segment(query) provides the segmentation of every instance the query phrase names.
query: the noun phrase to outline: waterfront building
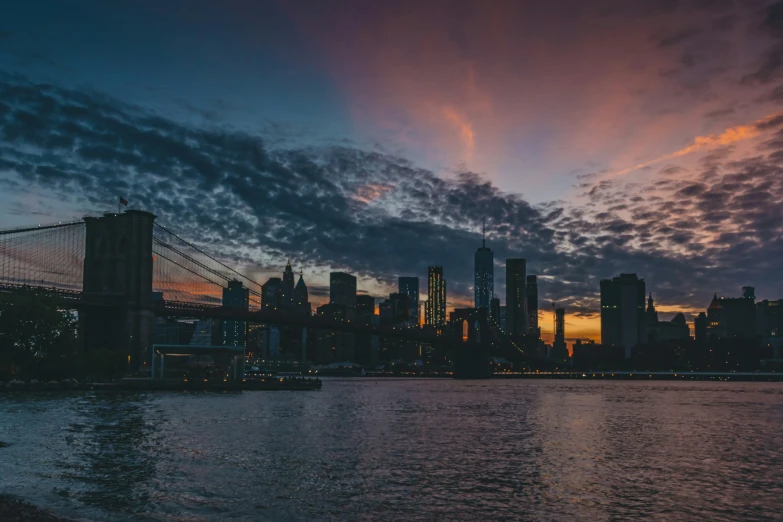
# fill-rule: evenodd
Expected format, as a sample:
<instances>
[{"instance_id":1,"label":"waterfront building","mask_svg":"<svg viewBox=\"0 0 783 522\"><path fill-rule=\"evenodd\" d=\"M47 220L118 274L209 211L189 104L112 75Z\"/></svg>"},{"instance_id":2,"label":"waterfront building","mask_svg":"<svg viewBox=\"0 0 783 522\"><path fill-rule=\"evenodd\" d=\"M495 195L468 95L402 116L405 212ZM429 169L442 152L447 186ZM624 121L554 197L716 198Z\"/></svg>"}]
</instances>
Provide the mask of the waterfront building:
<instances>
[{"instance_id":1,"label":"waterfront building","mask_svg":"<svg viewBox=\"0 0 783 522\"><path fill-rule=\"evenodd\" d=\"M513 336L520 336L528 333L528 306L526 294L526 260L521 258L506 260L506 285L505 308L505 321L504 330L509 334Z\"/></svg>"},{"instance_id":2,"label":"waterfront building","mask_svg":"<svg viewBox=\"0 0 783 522\"><path fill-rule=\"evenodd\" d=\"M773 348L775 357L780 359L783 342L783 299L775 301L764 300L756 304L756 330L758 335L763 343Z\"/></svg>"},{"instance_id":3,"label":"waterfront building","mask_svg":"<svg viewBox=\"0 0 783 522\"><path fill-rule=\"evenodd\" d=\"M348 361L355 361L355 335L352 333L328 330L315 330L315 351L313 359L316 363L322 364L326 363ZM355 319L356 310L354 306L330 303L317 307L317 316L324 317L333 322L347 322Z\"/></svg>"},{"instance_id":4,"label":"waterfront building","mask_svg":"<svg viewBox=\"0 0 783 522\"><path fill-rule=\"evenodd\" d=\"M357 281L356 277L344 272L330 272L330 304L347 306L352 307L356 307L357 291Z\"/></svg>"},{"instance_id":5,"label":"waterfront building","mask_svg":"<svg viewBox=\"0 0 783 522\"><path fill-rule=\"evenodd\" d=\"M409 299L410 305L409 322L411 326L419 326L419 277L399 277L398 282L398 293L407 295Z\"/></svg>"},{"instance_id":6,"label":"waterfront building","mask_svg":"<svg viewBox=\"0 0 783 522\"><path fill-rule=\"evenodd\" d=\"M643 279L639 279L636 274L621 274L620 276L600 281L601 305L601 344L608 346L618 346L623 348L626 360L631 357L633 347L647 341L646 328L645 299L645 283Z\"/></svg>"},{"instance_id":7,"label":"waterfront building","mask_svg":"<svg viewBox=\"0 0 783 522\"><path fill-rule=\"evenodd\" d=\"M428 266L428 298L425 311L425 320L426 324L438 328L443 328L446 324L446 302L447 298L446 287L446 281L443 276L443 266Z\"/></svg>"},{"instance_id":8,"label":"waterfront building","mask_svg":"<svg viewBox=\"0 0 783 522\"><path fill-rule=\"evenodd\" d=\"M756 334L756 317L755 294L753 287L743 287L743 296L736 298L719 297L715 293L707 311L707 333L709 338L717 339L730 338L754 338Z\"/></svg>"}]
</instances>

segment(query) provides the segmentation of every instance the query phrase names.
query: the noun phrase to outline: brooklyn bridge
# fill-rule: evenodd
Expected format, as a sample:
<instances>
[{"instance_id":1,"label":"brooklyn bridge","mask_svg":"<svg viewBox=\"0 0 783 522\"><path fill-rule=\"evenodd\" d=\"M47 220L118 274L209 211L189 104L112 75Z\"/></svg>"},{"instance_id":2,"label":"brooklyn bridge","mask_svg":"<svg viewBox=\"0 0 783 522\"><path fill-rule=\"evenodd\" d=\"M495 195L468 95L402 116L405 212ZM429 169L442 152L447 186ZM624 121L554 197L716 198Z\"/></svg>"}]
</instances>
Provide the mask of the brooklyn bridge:
<instances>
[{"instance_id":1,"label":"brooklyn bridge","mask_svg":"<svg viewBox=\"0 0 783 522\"><path fill-rule=\"evenodd\" d=\"M454 361L457 376L483 376L490 354L504 357L522 366L547 367L552 364L532 355L489 320L484 310L456 309L447 328L440 330L366 324L307 314L291 314L263 307L261 284L158 223L152 213L139 210L126 210L122 213L109 213L72 222L0 230L0 298L22 288L34 289L42 295L56 298L60 307L77 311L85 348L110 348L126 352L131 372L148 371L155 334L156 318L229 320L291 328L301 328L304 335L309 330L355 333L427 344L436 349L442 359ZM230 281L240 281L248 289L249 305L246 309L223 306L220 295Z\"/></svg>"}]
</instances>

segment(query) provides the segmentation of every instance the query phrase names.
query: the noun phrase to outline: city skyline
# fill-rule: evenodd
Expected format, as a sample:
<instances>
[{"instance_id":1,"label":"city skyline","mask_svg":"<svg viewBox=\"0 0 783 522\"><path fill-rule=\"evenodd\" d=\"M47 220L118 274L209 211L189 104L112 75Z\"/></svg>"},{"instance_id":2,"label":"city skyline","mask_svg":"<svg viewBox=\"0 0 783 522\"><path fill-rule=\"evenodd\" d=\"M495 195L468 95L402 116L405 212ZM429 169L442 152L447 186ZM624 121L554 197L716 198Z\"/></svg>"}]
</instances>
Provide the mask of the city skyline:
<instances>
[{"instance_id":1,"label":"city skyline","mask_svg":"<svg viewBox=\"0 0 783 522\"><path fill-rule=\"evenodd\" d=\"M183 233L261 281L278 275L289 257L303 272L316 306L325 302L330 271L356 274L358 289L379 297L391 294L400 276L426 277L428 265L444 266L450 309L473 302L473 254L481 243L482 219L486 219L487 245L494 253L494 294L505 297L505 258L527 258L527 273L538 275L541 332L551 340L551 300L566 308L567 337L600 338L599 280L635 272L655 295L658 311L668 319L679 311L690 317L707 308L714 293L733 297L740 286L755 286L759 299L779 299L783 283L773 270L783 254L781 71L775 60L781 36L779 2L649 2L642 6L608 1L568 4L579 25L564 23L560 7L540 6L527 18L524 3L500 2L491 17L477 2L400 4L396 15L385 6L358 5L326 11L316 3L207 6L170 2L151 13L152 3L138 6L75 4L70 11L46 2L0 6L0 209L0 227L65 220L114 209L120 195L134 208L150 210L164 223L186 223ZM578 56L591 55L590 64L553 43L552 34L580 43ZM333 38L348 11L357 23L345 41ZM113 35L99 19L121 20Z\"/></svg>"}]
</instances>

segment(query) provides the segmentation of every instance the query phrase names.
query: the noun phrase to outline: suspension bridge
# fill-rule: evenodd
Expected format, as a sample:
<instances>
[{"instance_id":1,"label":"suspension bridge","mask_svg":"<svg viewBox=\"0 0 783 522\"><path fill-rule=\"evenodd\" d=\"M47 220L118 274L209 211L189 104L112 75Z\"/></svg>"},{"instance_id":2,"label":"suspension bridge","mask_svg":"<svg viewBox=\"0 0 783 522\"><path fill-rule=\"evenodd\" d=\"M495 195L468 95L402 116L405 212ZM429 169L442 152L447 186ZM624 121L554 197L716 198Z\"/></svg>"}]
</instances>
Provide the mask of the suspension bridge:
<instances>
[{"instance_id":1,"label":"suspension bridge","mask_svg":"<svg viewBox=\"0 0 783 522\"><path fill-rule=\"evenodd\" d=\"M373 325L303 314L290 314L262 306L262 285L156 221L153 214L139 210L127 210L122 213L109 213L72 222L0 230L0 294L31 288L58 299L63 308L78 310L80 329L87 347L123 349L128 355L131 369L136 371L147 365L154 336L156 318L210 319L244 321L248 323L367 334L438 345L457 342L457 352L465 352L465 347L488 342L491 326L483 318L480 329L476 317L471 317L470 335L466 338L454 328L451 335L441 335L430 330ZM223 291L231 281L240 281L248 292L248 308L224 306L222 301ZM519 348L506 343L514 356ZM482 342L479 330L486 332Z\"/></svg>"}]
</instances>

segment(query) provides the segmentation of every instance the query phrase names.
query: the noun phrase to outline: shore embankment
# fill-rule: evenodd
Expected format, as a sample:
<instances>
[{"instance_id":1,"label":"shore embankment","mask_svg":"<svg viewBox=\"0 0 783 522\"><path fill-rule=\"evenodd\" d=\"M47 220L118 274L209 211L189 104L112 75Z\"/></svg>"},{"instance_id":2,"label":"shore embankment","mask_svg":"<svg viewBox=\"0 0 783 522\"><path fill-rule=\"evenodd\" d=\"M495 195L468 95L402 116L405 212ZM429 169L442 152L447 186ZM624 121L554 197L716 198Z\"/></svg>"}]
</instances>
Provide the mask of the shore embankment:
<instances>
[{"instance_id":1,"label":"shore embankment","mask_svg":"<svg viewBox=\"0 0 783 522\"><path fill-rule=\"evenodd\" d=\"M9 392L41 392L64 391L218 391L311 391L320 390L322 386L321 380L316 378L275 378L236 380L176 379L126 378L111 382L80 382L73 379L46 382L14 380L6 383L0 382L0 393Z\"/></svg>"}]
</instances>

